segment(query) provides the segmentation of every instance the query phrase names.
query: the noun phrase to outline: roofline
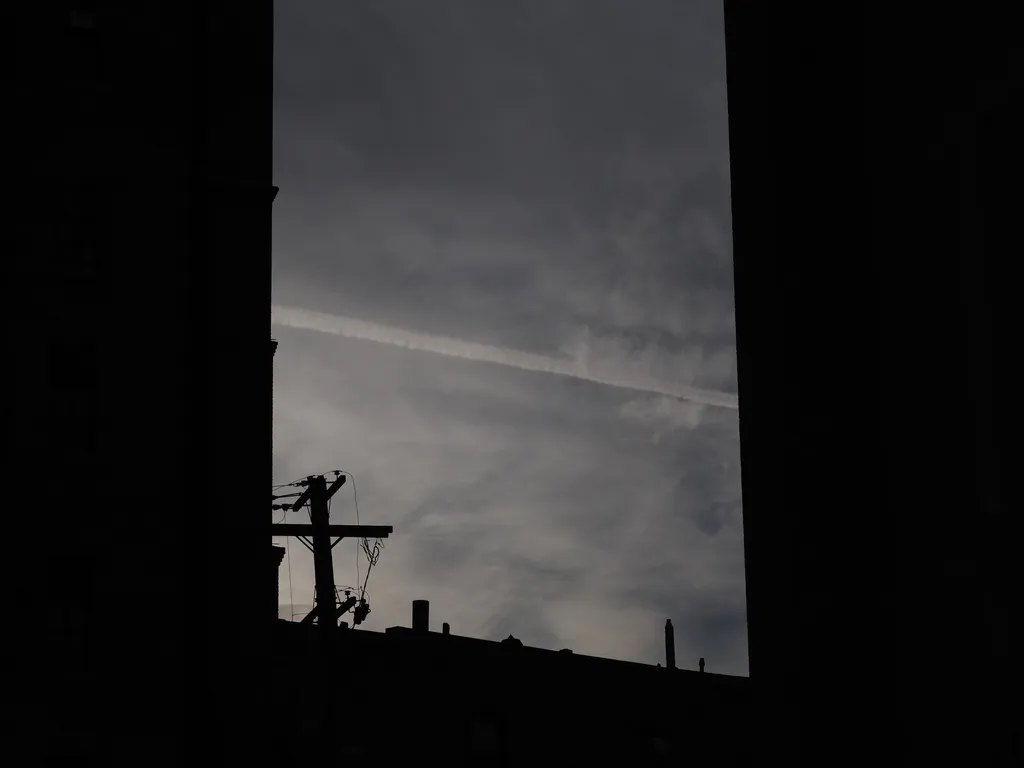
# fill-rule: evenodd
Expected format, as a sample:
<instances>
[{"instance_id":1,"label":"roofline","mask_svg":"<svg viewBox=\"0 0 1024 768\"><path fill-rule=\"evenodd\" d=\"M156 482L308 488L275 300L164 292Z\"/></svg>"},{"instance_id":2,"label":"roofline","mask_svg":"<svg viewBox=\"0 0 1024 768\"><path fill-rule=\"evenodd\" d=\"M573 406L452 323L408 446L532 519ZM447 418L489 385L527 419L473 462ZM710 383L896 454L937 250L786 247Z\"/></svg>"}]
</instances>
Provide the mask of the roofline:
<instances>
[{"instance_id":1,"label":"roofline","mask_svg":"<svg viewBox=\"0 0 1024 768\"><path fill-rule=\"evenodd\" d=\"M368 640L384 638L421 638L434 647L450 644L475 646L516 655L550 659L567 656L581 660L582 665L593 664L620 669L650 670L649 675L657 670L670 671L679 678L692 676L711 681L745 687L750 677L709 672L703 672L693 669L664 667L660 664L653 665L639 662L576 653L569 649L556 650L524 645L504 646L500 640L492 640L432 631L417 631L405 626L386 627L383 632L363 629L348 629L338 633L341 640L364 637ZM296 628L296 632L301 631L312 632L312 627L284 619L279 619L277 624Z\"/></svg>"}]
</instances>

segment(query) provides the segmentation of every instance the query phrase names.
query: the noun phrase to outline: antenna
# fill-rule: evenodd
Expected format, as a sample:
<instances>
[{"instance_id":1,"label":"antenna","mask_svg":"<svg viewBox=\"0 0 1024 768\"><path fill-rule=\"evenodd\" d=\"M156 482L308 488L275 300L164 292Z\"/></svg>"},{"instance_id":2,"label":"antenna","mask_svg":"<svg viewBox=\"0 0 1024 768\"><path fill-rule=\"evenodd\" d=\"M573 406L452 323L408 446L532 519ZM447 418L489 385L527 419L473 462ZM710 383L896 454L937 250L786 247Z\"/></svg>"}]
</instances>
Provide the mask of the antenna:
<instances>
[{"instance_id":1,"label":"antenna","mask_svg":"<svg viewBox=\"0 0 1024 768\"><path fill-rule=\"evenodd\" d=\"M674 628L672 624L671 619L667 619L665 626L665 639L666 661L666 667L675 669L676 668L674 634Z\"/></svg>"}]
</instances>

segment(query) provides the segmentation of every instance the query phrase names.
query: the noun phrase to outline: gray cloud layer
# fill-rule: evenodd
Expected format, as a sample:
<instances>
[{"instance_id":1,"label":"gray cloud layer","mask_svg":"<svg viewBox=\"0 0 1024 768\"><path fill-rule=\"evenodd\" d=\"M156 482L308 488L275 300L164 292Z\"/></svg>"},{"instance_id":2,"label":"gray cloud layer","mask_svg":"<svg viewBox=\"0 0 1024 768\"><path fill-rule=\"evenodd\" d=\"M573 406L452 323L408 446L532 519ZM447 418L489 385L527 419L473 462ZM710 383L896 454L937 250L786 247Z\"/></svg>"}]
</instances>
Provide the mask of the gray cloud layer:
<instances>
[{"instance_id":1,"label":"gray cloud layer","mask_svg":"<svg viewBox=\"0 0 1024 768\"><path fill-rule=\"evenodd\" d=\"M347 469L358 478L362 522L391 522L397 529L370 581L372 628L408 622L409 600L428 597L437 619L466 634L496 637L514 633L526 642L651 662L660 661L663 618L675 620L680 662L703 655L716 671L747 672L736 412L539 372L553 361L590 361L584 377L668 383L660 392L714 393L713 404L735 405L735 358L721 4L708 2L389 0L342 3L297 1L278 5L276 95L275 302L320 318L340 316L362 328L400 330L409 338L456 341L459 350L514 350L521 367L418 353L394 346L282 327L277 361L275 467L277 482L328 469ZM290 548L294 603L310 603L312 571L303 549ZM355 580L355 552L339 560L339 582ZM338 500L334 514L352 520L351 504Z\"/></svg>"}]
</instances>

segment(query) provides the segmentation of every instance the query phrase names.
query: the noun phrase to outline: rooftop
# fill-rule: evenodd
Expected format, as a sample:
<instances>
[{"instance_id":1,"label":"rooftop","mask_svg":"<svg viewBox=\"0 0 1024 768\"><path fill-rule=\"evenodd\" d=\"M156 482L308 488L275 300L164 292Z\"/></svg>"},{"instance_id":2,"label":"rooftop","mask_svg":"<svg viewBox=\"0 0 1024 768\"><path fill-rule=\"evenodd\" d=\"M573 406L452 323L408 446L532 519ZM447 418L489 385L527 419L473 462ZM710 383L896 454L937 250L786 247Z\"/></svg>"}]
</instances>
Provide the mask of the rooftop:
<instances>
[{"instance_id":1,"label":"rooftop","mask_svg":"<svg viewBox=\"0 0 1024 768\"><path fill-rule=\"evenodd\" d=\"M569 649L555 650L526 646L514 637L496 641L397 626L389 627L383 632L347 628L343 626L338 633L338 653L357 653L361 659L381 661L385 660L391 665L405 661L409 662L444 661L446 665L456 661L468 667L489 666L510 666L520 669L527 667L549 674L563 673L575 677L579 675L605 680L627 678L643 684L656 684L660 681L687 682L695 685L720 691L746 691L750 678L653 665L574 653ZM315 626L278 619L280 647L287 654L316 650L318 639Z\"/></svg>"}]
</instances>

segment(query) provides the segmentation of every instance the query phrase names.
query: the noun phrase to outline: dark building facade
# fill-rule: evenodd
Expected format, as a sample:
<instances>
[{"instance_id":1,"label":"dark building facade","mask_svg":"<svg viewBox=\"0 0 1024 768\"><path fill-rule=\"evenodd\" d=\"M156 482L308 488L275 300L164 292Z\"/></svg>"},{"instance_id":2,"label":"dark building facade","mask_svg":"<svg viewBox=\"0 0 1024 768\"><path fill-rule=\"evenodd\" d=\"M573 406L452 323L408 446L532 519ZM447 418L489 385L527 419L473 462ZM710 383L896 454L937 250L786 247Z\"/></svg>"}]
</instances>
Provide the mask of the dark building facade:
<instances>
[{"instance_id":1,"label":"dark building facade","mask_svg":"<svg viewBox=\"0 0 1024 768\"><path fill-rule=\"evenodd\" d=\"M738 372L750 669L759 757L767 764L875 763L1019 765L1020 731L1007 704L1019 691L1019 606L1015 525L1021 492L1007 459L1020 439L1017 358L1016 254L1023 252L1020 222L1022 32L1003 3L918 7L888 5L883 13L846 4L775 4L725 0Z\"/></svg>"},{"instance_id":2,"label":"dark building facade","mask_svg":"<svg viewBox=\"0 0 1024 768\"><path fill-rule=\"evenodd\" d=\"M269 339L272 179L272 3L268 0L140 3L84 1L24 5L16 32L16 85L21 143L16 145L29 159L18 222L18 252L11 257L17 288L8 305L20 331L10 336L8 353L19 369L7 431L17 449L17 471L43 498L28 525L48 541L43 555L30 555L32 582L44 598L39 712L49 735L38 743L48 756L102 764L182 764L187 755L245 754L246 728L244 681L268 650L255 617L267 614L260 579L271 561L270 542L254 534L264 516L271 464Z\"/></svg>"},{"instance_id":3,"label":"dark building facade","mask_svg":"<svg viewBox=\"0 0 1024 768\"><path fill-rule=\"evenodd\" d=\"M413 627L391 627L382 633L355 629L341 630L325 676L316 674L323 662L314 627L279 621L274 673L275 717L282 733L290 734L274 749L282 765L298 764L297 743L314 753L327 717L330 758L338 765L359 757L390 765L424 762L463 766L599 765L605 764L731 766L749 766L748 715L749 679L611 660L525 646L514 638L494 642L418 629L414 618ZM324 695L335 695L334 711L325 715Z\"/></svg>"}]
</instances>

